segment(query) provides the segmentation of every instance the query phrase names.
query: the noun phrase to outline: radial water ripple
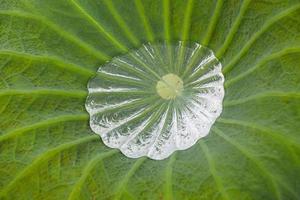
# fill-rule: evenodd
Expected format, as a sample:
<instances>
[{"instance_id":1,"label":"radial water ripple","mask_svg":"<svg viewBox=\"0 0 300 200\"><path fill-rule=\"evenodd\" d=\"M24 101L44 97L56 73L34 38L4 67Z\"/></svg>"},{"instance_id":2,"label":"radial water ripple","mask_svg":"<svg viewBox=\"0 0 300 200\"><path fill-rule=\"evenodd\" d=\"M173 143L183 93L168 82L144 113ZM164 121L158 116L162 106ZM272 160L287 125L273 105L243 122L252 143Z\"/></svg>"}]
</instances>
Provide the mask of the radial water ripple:
<instances>
[{"instance_id":1,"label":"radial water ripple","mask_svg":"<svg viewBox=\"0 0 300 200\"><path fill-rule=\"evenodd\" d=\"M196 43L186 43L181 42L169 44L163 42L154 44L148 43L138 49L114 58L109 62L99 68L96 76L91 79L88 85L89 94L86 101L86 108L90 115L90 127L95 133L100 135L103 141L108 147L120 149L126 156L134 158L145 156L159 160L166 158L177 150L187 149L209 133L211 127L222 111L222 105L224 94L224 77L221 71L223 66L216 58L211 50Z\"/></svg>"}]
</instances>

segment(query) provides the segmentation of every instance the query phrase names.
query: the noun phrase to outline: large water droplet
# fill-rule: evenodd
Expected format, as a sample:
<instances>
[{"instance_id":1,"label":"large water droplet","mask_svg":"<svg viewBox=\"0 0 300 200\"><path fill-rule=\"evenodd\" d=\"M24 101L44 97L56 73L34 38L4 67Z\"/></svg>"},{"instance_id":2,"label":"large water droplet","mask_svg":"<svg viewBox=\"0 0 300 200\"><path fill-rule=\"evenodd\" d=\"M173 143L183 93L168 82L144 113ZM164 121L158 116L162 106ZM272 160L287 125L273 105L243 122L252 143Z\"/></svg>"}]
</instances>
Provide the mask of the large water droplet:
<instances>
[{"instance_id":1,"label":"large water droplet","mask_svg":"<svg viewBox=\"0 0 300 200\"><path fill-rule=\"evenodd\" d=\"M211 50L196 43L187 43L179 42L174 44L160 43L153 44L147 43L138 49L114 58L109 62L99 68L96 76L91 79L88 85L89 94L86 103L86 108L90 115L90 125L93 131L101 136L102 140L107 146L120 149L126 156L134 158L145 156L159 160L167 157L177 150L187 149L193 145L201 138L207 135L211 127L222 111L222 103L224 95L224 78L221 71L222 67L220 62L216 58Z\"/></svg>"}]
</instances>

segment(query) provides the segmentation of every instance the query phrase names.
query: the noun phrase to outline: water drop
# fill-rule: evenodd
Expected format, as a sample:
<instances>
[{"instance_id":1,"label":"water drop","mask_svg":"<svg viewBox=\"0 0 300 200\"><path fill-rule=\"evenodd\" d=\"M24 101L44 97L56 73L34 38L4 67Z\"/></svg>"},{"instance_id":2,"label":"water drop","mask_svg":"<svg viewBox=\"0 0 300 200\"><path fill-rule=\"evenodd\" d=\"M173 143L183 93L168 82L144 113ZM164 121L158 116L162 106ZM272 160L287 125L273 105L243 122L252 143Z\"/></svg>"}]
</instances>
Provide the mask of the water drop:
<instances>
[{"instance_id":1,"label":"water drop","mask_svg":"<svg viewBox=\"0 0 300 200\"><path fill-rule=\"evenodd\" d=\"M224 77L221 72L222 66L211 50L197 43L189 43L179 42L171 44L162 43L146 43L140 48L114 58L109 62L99 68L95 77L90 80L88 86L89 94L86 101L86 108L90 115L90 126L93 131L101 136L102 140L108 147L120 149L123 154L132 158L147 156L153 159L160 160L170 156L174 151L186 149L192 146L201 138L208 134L213 124L222 111L222 103L224 96Z\"/></svg>"}]
</instances>

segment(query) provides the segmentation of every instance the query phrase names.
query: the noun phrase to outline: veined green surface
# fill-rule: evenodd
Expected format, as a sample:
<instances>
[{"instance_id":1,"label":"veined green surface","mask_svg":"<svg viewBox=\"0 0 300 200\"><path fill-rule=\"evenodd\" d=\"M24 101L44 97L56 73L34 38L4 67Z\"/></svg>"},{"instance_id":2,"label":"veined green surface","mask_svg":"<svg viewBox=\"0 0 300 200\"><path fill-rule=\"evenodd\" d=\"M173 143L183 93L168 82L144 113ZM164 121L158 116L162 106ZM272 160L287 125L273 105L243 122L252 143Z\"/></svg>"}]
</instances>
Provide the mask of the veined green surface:
<instances>
[{"instance_id":1,"label":"veined green surface","mask_svg":"<svg viewBox=\"0 0 300 200\"><path fill-rule=\"evenodd\" d=\"M0 0L0 160L0 199L205 199L272 200L282 199L296 200L300 198L300 122L300 4L299 0L191 0L187 1L175 0L119 0L107 1L85 0ZM181 151L162 161L155 161L143 158L137 159L127 158L117 151L109 149L99 142L99 138L93 135L88 124L88 116L84 107L87 83L100 65L114 57L136 48L148 41L152 42L161 40L174 41L193 41L207 46L214 51L224 67L226 95L224 101L224 109L221 116L214 125L210 134L187 151Z\"/></svg>"}]
</instances>

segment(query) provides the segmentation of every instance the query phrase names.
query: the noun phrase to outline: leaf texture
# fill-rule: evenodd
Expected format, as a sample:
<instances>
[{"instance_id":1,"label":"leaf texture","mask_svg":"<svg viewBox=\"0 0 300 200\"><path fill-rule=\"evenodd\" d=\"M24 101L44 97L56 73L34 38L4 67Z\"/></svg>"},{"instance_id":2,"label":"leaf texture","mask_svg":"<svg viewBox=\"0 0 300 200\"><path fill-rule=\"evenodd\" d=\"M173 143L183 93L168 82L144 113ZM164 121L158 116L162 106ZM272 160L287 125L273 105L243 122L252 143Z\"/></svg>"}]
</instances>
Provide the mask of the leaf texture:
<instances>
[{"instance_id":1,"label":"leaf texture","mask_svg":"<svg viewBox=\"0 0 300 200\"><path fill-rule=\"evenodd\" d=\"M300 0L212 0L131 0L127 1L119 0L0 0L0 199L151 199L280 200L300 200L300 65ZM97 136L93 135L88 123L89 117L84 106L87 93L87 81L95 75L99 66L115 57L140 47L144 42L167 41L192 41L207 46L214 51L222 64L225 77L225 95L223 112L212 128L210 134L188 150L177 152L167 159L159 161L144 158L134 159L127 158L118 151L106 147Z\"/></svg>"}]
</instances>

